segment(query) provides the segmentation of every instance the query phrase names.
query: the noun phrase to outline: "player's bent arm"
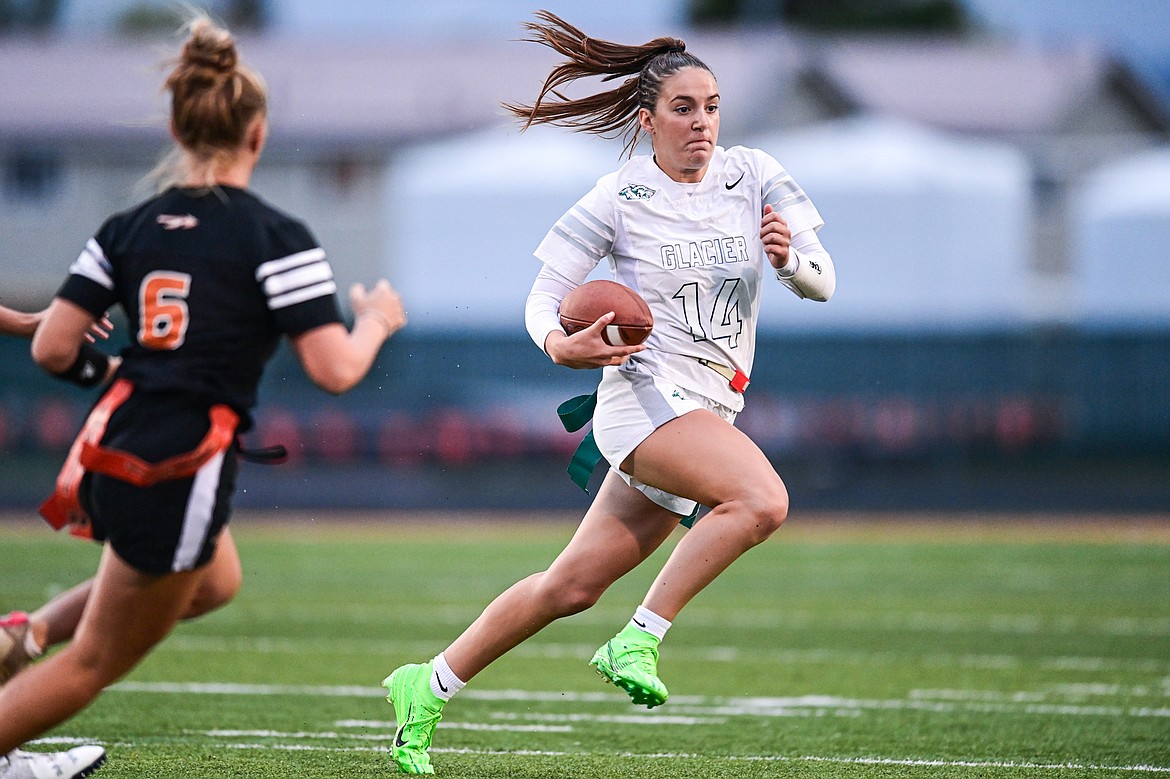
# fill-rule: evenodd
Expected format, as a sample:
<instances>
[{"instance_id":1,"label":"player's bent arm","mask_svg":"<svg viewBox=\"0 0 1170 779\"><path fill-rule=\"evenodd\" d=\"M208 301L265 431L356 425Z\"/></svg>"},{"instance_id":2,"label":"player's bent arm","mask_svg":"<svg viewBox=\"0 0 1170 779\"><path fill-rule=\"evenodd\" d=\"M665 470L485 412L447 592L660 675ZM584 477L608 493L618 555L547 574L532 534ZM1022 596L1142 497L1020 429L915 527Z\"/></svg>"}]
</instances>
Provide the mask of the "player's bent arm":
<instances>
[{"instance_id":1,"label":"player's bent arm","mask_svg":"<svg viewBox=\"0 0 1170 779\"><path fill-rule=\"evenodd\" d=\"M312 382L325 391L334 394L344 393L361 381L368 372L379 350L389 335L387 328L372 317L357 319L351 332L343 324L335 323L319 326L292 338L291 343L306 374Z\"/></svg>"},{"instance_id":2,"label":"player's bent arm","mask_svg":"<svg viewBox=\"0 0 1170 779\"><path fill-rule=\"evenodd\" d=\"M613 316L604 317L589 327L569 337L560 325L559 306L568 293L582 283L586 274L579 278L571 278L544 264L534 283L525 306L525 323L531 338L557 365L578 369L587 369L620 364L630 355L643 349L645 345L613 347L605 343L601 333Z\"/></svg>"},{"instance_id":3,"label":"player's bent arm","mask_svg":"<svg viewBox=\"0 0 1170 779\"><path fill-rule=\"evenodd\" d=\"M568 278L546 264L542 267L535 280L526 302L525 311L525 322L528 333L538 347L547 352L546 345L549 334L555 331L564 332L559 321L559 307L561 302L569 292L581 283Z\"/></svg>"},{"instance_id":4,"label":"player's bent arm","mask_svg":"<svg viewBox=\"0 0 1170 779\"><path fill-rule=\"evenodd\" d=\"M831 257L820 242L814 230L804 230L793 235L789 251L789 259L785 266L776 270L777 276L781 283L800 297L822 302L828 301L835 292L836 282L835 267Z\"/></svg>"},{"instance_id":5,"label":"player's bent arm","mask_svg":"<svg viewBox=\"0 0 1170 779\"><path fill-rule=\"evenodd\" d=\"M60 374L68 370L77 359L86 335L96 320L93 315L76 304L61 298L55 298L43 314L32 341L31 350L34 361L49 373Z\"/></svg>"},{"instance_id":6,"label":"player's bent arm","mask_svg":"<svg viewBox=\"0 0 1170 779\"><path fill-rule=\"evenodd\" d=\"M403 304L397 292L384 280L379 280L368 292L361 284L354 284L350 290L350 301L356 316L353 328L350 332L341 323L331 323L311 329L292 338L291 342L301 364L311 381L324 390L333 394L340 394L350 389L365 377L383 343L406 324L407 318Z\"/></svg>"},{"instance_id":7,"label":"player's bent arm","mask_svg":"<svg viewBox=\"0 0 1170 779\"><path fill-rule=\"evenodd\" d=\"M38 326L47 313L47 309L36 312L20 312L0 305L0 334L17 336L31 339L34 335ZM108 339L113 328L113 323L108 317L104 316L91 325L85 337L87 341L92 343L99 339L104 340Z\"/></svg>"},{"instance_id":8,"label":"player's bent arm","mask_svg":"<svg viewBox=\"0 0 1170 779\"><path fill-rule=\"evenodd\" d=\"M103 317L100 321L80 306L57 297L40 316L40 321L34 335L31 350L34 362L57 378L84 387L93 387L110 379L120 366L120 359L106 354L93 345L92 333L107 320Z\"/></svg>"},{"instance_id":9,"label":"player's bent arm","mask_svg":"<svg viewBox=\"0 0 1170 779\"><path fill-rule=\"evenodd\" d=\"M14 310L0 305L0 334L31 338L35 332L40 319L40 313L27 313Z\"/></svg>"}]
</instances>

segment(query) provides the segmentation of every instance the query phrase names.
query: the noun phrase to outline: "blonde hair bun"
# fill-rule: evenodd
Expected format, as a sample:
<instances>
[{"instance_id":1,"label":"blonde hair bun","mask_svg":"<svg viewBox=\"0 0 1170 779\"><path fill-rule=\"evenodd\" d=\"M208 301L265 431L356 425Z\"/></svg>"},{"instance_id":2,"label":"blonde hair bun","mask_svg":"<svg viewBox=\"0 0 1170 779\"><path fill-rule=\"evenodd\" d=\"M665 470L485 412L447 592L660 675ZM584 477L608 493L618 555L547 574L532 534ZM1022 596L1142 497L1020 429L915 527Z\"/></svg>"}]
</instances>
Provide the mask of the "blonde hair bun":
<instances>
[{"instance_id":1,"label":"blonde hair bun","mask_svg":"<svg viewBox=\"0 0 1170 779\"><path fill-rule=\"evenodd\" d=\"M238 63L238 57L234 38L228 31L218 27L208 17L198 17L189 24L190 36L181 53L181 64L194 68L207 69L219 74L228 74L235 70Z\"/></svg>"},{"instance_id":2,"label":"blonde hair bun","mask_svg":"<svg viewBox=\"0 0 1170 779\"><path fill-rule=\"evenodd\" d=\"M171 127L180 148L177 164L167 159L158 169L158 181L161 186L191 178L187 169L205 171L210 184L216 164L234 156L243 145L248 127L258 117L267 114L267 89L262 78L240 59L233 36L205 15L196 15L185 27L188 36L164 85L171 94Z\"/></svg>"}]
</instances>

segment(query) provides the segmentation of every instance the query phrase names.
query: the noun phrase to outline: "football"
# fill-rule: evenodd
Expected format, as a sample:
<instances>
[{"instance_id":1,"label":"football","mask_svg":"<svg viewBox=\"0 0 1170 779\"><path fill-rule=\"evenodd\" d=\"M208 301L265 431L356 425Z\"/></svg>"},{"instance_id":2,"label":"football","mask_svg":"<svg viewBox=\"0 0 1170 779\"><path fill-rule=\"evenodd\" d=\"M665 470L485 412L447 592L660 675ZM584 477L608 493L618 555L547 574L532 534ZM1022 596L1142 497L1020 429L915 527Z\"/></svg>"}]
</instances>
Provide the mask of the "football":
<instances>
[{"instance_id":1,"label":"football","mask_svg":"<svg viewBox=\"0 0 1170 779\"><path fill-rule=\"evenodd\" d=\"M574 289L562 300L559 311L560 322L566 333L571 335L592 325L601 316L611 311L615 313L614 319L602 332L603 341L612 346L636 345L645 341L652 331L653 319L649 306L637 292L617 282L606 280L593 280L585 283Z\"/></svg>"}]
</instances>

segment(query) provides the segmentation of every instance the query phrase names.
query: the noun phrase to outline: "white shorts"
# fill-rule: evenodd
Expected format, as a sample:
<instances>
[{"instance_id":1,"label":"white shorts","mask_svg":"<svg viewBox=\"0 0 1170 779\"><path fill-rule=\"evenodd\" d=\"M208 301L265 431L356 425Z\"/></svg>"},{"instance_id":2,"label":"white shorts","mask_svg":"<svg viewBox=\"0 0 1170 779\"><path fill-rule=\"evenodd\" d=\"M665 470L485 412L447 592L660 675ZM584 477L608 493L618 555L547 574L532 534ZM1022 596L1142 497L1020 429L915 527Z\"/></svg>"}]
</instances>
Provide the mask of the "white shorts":
<instances>
[{"instance_id":1,"label":"white shorts","mask_svg":"<svg viewBox=\"0 0 1170 779\"><path fill-rule=\"evenodd\" d=\"M652 433L663 424L694 410L705 409L734 424L736 412L702 395L683 389L668 381L648 374L621 370L617 368L605 368L598 389L597 405L593 417L593 434L599 449L614 471L628 484L644 494L655 503L679 515L687 516L694 512L698 505L696 501L669 493L641 482L620 470L621 463Z\"/></svg>"}]
</instances>

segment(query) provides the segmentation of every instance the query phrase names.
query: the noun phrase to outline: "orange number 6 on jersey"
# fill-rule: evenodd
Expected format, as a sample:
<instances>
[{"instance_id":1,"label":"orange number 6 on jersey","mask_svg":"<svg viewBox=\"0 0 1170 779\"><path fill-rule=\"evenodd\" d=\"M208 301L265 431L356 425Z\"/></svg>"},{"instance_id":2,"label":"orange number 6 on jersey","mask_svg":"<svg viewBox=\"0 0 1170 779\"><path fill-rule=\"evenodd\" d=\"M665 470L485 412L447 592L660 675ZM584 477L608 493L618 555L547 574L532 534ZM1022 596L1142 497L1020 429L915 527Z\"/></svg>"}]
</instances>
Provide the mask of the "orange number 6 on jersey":
<instances>
[{"instance_id":1,"label":"orange number 6 on jersey","mask_svg":"<svg viewBox=\"0 0 1170 779\"><path fill-rule=\"evenodd\" d=\"M186 300L190 290L191 275L183 273L157 271L147 275L141 283L139 305L140 316L138 342L147 348L161 350L175 350L183 344L188 324L188 308Z\"/></svg>"}]
</instances>

